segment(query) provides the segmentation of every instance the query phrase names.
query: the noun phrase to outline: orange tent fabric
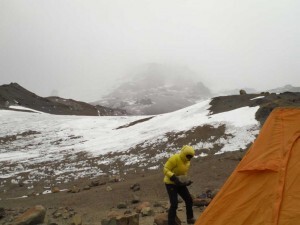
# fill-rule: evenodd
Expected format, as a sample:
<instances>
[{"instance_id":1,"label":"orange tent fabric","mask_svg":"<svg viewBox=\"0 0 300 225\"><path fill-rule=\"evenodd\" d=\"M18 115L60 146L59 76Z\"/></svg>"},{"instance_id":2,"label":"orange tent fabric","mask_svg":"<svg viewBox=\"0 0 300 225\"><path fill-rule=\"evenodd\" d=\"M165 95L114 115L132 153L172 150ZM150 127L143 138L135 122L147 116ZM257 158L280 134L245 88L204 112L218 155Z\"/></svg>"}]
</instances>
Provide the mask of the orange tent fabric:
<instances>
[{"instance_id":1,"label":"orange tent fabric","mask_svg":"<svg viewBox=\"0 0 300 225\"><path fill-rule=\"evenodd\" d=\"M300 108L277 108L272 111L262 128L259 135L242 160L226 182L220 191L196 222L195 225L296 225L300 224Z\"/></svg>"}]
</instances>

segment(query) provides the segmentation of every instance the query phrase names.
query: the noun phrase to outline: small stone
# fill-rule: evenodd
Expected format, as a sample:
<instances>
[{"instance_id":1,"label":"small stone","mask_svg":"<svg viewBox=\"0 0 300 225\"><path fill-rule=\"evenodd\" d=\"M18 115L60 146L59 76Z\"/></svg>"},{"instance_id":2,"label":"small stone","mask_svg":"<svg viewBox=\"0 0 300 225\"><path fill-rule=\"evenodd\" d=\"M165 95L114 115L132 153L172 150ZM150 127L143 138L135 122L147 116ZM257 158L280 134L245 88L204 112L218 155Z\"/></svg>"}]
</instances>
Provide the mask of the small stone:
<instances>
[{"instance_id":1,"label":"small stone","mask_svg":"<svg viewBox=\"0 0 300 225\"><path fill-rule=\"evenodd\" d=\"M138 183L134 183L136 184L131 185L130 189L134 191L139 191L140 189L140 184Z\"/></svg>"},{"instance_id":2,"label":"small stone","mask_svg":"<svg viewBox=\"0 0 300 225\"><path fill-rule=\"evenodd\" d=\"M76 193L80 192L80 188L76 186L73 186L72 188L67 191L71 193Z\"/></svg>"},{"instance_id":3,"label":"small stone","mask_svg":"<svg viewBox=\"0 0 300 225\"><path fill-rule=\"evenodd\" d=\"M51 190L52 193L59 193L60 191L60 189L59 188L55 186L56 187L52 187Z\"/></svg>"},{"instance_id":4,"label":"small stone","mask_svg":"<svg viewBox=\"0 0 300 225\"><path fill-rule=\"evenodd\" d=\"M106 188L107 191L112 191L113 190L112 187L108 186Z\"/></svg>"},{"instance_id":5,"label":"small stone","mask_svg":"<svg viewBox=\"0 0 300 225\"><path fill-rule=\"evenodd\" d=\"M127 208L127 204L124 202L120 202L119 204L118 202L117 208L119 209L123 209Z\"/></svg>"},{"instance_id":6,"label":"small stone","mask_svg":"<svg viewBox=\"0 0 300 225\"><path fill-rule=\"evenodd\" d=\"M0 219L4 217L5 216L5 212L4 208L1 207L0 210Z\"/></svg>"},{"instance_id":7,"label":"small stone","mask_svg":"<svg viewBox=\"0 0 300 225\"><path fill-rule=\"evenodd\" d=\"M90 190L92 188L88 185L84 187L83 190Z\"/></svg>"},{"instance_id":8,"label":"small stone","mask_svg":"<svg viewBox=\"0 0 300 225\"><path fill-rule=\"evenodd\" d=\"M154 202L153 207L162 207L162 203L158 202Z\"/></svg>"},{"instance_id":9,"label":"small stone","mask_svg":"<svg viewBox=\"0 0 300 225\"><path fill-rule=\"evenodd\" d=\"M139 204L136 208L136 212L139 213L141 212L143 208L148 207L152 206L151 205L150 202L143 202Z\"/></svg>"},{"instance_id":10,"label":"small stone","mask_svg":"<svg viewBox=\"0 0 300 225\"><path fill-rule=\"evenodd\" d=\"M132 213L130 210L126 210L125 212L124 210L124 215L128 215Z\"/></svg>"},{"instance_id":11,"label":"small stone","mask_svg":"<svg viewBox=\"0 0 300 225\"><path fill-rule=\"evenodd\" d=\"M134 193L133 198L134 199L130 202L133 204L138 203L140 202L140 198L136 195Z\"/></svg>"},{"instance_id":12,"label":"small stone","mask_svg":"<svg viewBox=\"0 0 300 225\"><path fill-rule=\"evenodd\" d=\"M120 212L112 211L107 214L107 218L112 219L110 218L115 218L123 216L122 215Z\"/></svg>"},{"instance_id":13,"label":"small stone","mask_svg":"<svg viewBox=\"0 0 300 225\"><path fill-rule=\"evenodd\" d=\"M82 219L80 215L78 214L77 214L72 218L72 222L71 225L82 225Z\"/></svg>"},{"instance_id":14,"label":"small stone","mask_svg":"<svg viewBox=\"0 0 300 225\"><path fill-rule=\"evenodd\" d=\"M62 213L58 212L54 213L53 216L54 218L58 218L62 216Z\"/></svg>"},{"instance_id":15,"label":"small stone","mask_svg":"<svg viewBox=\"0 0 300 225\"><path fill-rule=\"evenodd\" d=\"M93 180L92 182L91 180L91 185L92 187L97 186L99 186L99 180Z\"/></svg>"},{"instance_id":16,"label":"small stone","mask_svg":"<svg viewBox=\"0 0 300 225\"><path fill-rule=\"evenodd\" d=\"M141 211L142 216L149 216L153 215L153 209L152 211L151 207L144 207Z\"/></svg>"}]
</instances>

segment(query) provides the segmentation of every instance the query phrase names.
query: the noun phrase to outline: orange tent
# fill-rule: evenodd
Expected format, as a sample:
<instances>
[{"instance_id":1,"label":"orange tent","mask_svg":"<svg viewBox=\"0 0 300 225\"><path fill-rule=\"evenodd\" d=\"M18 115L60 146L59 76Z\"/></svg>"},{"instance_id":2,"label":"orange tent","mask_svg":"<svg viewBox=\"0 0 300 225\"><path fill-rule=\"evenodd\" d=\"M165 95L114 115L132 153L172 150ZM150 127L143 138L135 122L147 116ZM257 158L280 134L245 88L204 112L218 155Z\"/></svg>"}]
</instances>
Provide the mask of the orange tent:
<instances>
[{"instance_id":1,"label":"orange tent","mask_svg":"<svg viewBox=\"0 0 300 225\"><path fill-rule=\"evenodd\" d=\"M226 182L220 191L196 222L195 225L296 225L300 224L300 108L277 108L272 111L262 128L259 135L242 160Z\"/></svg>"}]
</instances>

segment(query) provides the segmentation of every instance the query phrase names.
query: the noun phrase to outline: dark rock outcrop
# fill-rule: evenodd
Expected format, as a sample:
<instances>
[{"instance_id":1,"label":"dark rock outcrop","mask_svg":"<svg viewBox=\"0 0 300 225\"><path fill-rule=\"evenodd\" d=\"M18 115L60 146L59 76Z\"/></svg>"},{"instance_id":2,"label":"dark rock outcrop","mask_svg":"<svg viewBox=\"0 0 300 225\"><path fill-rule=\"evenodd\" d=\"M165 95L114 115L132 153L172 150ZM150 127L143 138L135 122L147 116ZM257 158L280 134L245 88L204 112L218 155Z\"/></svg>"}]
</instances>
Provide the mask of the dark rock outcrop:
<instances>
[{"instance_id":1,"label":"dark rock outcrop","mask_svg":"<svg viewBox=\"0 0 300 225\"><path fill-rule=\"evenodd\" d=\"M0 86L0 108L5 109L10 109L9 106L22 106L31 109L47 113L61 115L76 115L99 116L114 116L125 115L127 114L125 110L115 109L110 108L98 105L94 106L87 103L70 99L65 99L58 97L50 97L44 98L37 95L27 90L15 82L10 84Z\"/></svg>"},{"instance_id":2,"label":"dark rock outcrop","mask_svg":"<svg viewBox=\"0 0 300 225\"><path fill-rule=\"evenodd\" d=\"M300 107L300 92L286 92L278 94L265 92L262 94L245 94L241 95L221 96L213 98L210 103L211 107L209 109L211 114L215 114L224 112L247 106L251 107L260 106L256 114L256 120L258 120L262 126L268 116L274 108L279 107Z\"/></svg>"}]
</instances>

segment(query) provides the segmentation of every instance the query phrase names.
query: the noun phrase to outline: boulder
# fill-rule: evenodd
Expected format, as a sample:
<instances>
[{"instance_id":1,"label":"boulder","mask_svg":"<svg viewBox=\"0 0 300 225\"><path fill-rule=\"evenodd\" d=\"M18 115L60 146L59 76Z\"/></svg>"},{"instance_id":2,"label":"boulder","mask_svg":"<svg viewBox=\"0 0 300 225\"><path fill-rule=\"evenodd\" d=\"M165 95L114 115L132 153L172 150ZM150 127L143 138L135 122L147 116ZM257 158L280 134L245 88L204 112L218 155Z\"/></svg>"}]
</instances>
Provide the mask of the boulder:
<instances>
[{"instance_id":1,"label":"boulder","mask_svg":"<svg viewBox=\"0 0 300 225\"><path fill-rule=\"evenodd\" d=\"M108 192L113 190L111 186L107 186L106 188L106 192L107 190Z\"/></svg>"},{"instance_id":2,"label":"boulder","mask_svg":"<svg viewBox=\"0 0 300 225\"><path fill-rule=\"evenodd\" d=\"M200 207L204 206L208 206L211 201L211 199L209 198L203 198L205 199L200 198L196 198L194 199L193 200L193 205L196 206Z\"/></svg>"},{"instance_id":3,"label":"boulder","mask_svg":"<svg viewBox=\"0 0 300 225\"><path fill-rule=\"evenodd\" d=\"M60 192L60 189L59 188L55 186L56 187L52 187L51 190L52 193L56 193Z\"/></svg>"},{"instance_id":4,"label":"boulder","mask_svg":"<svg viewBox=\"0 0 300 225\"><path fill-rule=\"evenodd\" d=\"M219 191L219 189L214 189L211 194L211 198L213 199L217 194Z\"/></svg>"},{"instance_id":5,"label":"boulder","mask_svg":"<svg viewBox=\"0 0 300 225\"><path fill-rule=\"evenodd\" d=\"M159 213L161 214L157 214L154 218L154 224L159 225L168 225L168 214L166 213ZM181 221L176 215L175 224L176 225L181 225Z\"/></svg>"},{"instance_id":6,"label":"boulder","mask_svg":"<svg viewBox=\"0 0 300 225\"><path fill-rule=\"evenodd\" d=\"M121 181L121 179L119 175L113 175L109 176L109 181L110 183L119 182Z\"/></svg>"},{"instance_id":7,"label":"boulder","mask_svg":"<svg viewBox=\"0 0 300 225\"><path fill-rule=\"evenodd\" d=\"M154 201L153 207L163 207L163 204L160 202L156 201L155 203Z\"/></svg>"},{"instance_id":8,"label":"boulder","mask_svg":"<svg viewBox=\"0 0 300 225\"><path fill-rule=\"evenodd\" d=\"M17 225L33 225L43 223L45 217L46 211L46 210L42 205L38 205L36 206L31 208L26 211L15 219L12 224Z\"/></svg>"},{"instance_id":9,"label":"boulder","mask_svg":"<svg viewBox=\"0 0 300 225\"><path fill-rule=\"evenodd\" d=\"M90 190L92 188L88 185L87 185L83 187L83 190Z\"/></svg>"},{"instance_id":10,"label":"boulder","mask_svg":"<svg viewBox=\"0 0 300 225\"><path fill-rule=\"evenodd\" d=\"M124 213L124 215L127 215L132 214L132 211L130 210L125 210Z\"/></svg>"},{"instance_id":11,"label":"boulder","mask_svg":"<svg viewBox=\"0 0 300 225\"><path fill-rule=\"evenodd\" d=\"M29 191L27 195L29 197L34 197L38 194L34 191Z\"/></svg>"},{"instance_id":12,"label":"boulder","mask_svg":"<svg viewBox=\"0 0 300 225\"><path fill-rule=\"evenodd\" d=\"M92 180L90 184L91 187L99 186L99 182L100 184L99 180Z\"/></svg>"},{"instance_id":13,"label":"boulder","mask_svg":"<svg viewBox=\"0 0 300 225\"><path fill-rule=\"evenodd\" d=\"M152 206L151 205L150 202L143 202L139 204L136 208L136 212L139 213L141 212L143 208L148 207Z\"/></svg>"},{"instance_id":14,"label":"boulder","mask_svg":"<svg viewBox=\"0 0 300 225\"><path fill-rule=\"evenodd\" d=\"M139 191L140 189L140 184L138 183L134 183L136 184L131 185L130 189L134 191Z\"/></svg>"},{"instance_id":15,"label":"boulder","mask_svg":"<svg viewBox=\"0 0 300 225\"><path fill-rule=\"evenodd\" d=\"M119 209L123 209L127 208L127 204L124 202L119 202L117 205L118 210Z\"/></svg>"},{"instance_id":16,"label":"boulder","mask_svg":"<svg viewBox=\"0 0 300 225\"><path fill-rule=\"evenodd\" d=\"M140 201L140 199L137 195L133 194L133 199L131 201L132 204L139 203Z\"/></svg>"},{"instance_id":17,"label":"boulder","mask_svg":"<svg viewBox=\"0 0 300 225\"><path fill-rule=\"evenodd\" d=\"M76 193L80 192L80 188L74 185L71 189L68 190L69 193Z\"/></svg>"},{"instance_id":18,"label":"boulder","mask_svg":"<svg viewBox=\"0 0 300 225\"><path fill-rule=\"evenodd\" d=\"M89 186L93 187L98 186L104 185L107 183L104 181L96 180L92 180Z\"/></svg>"},{"instance_id":19,"label":"boulder","mask_svg":"<svg viewBox=\"0 0 300 225\"><path fill-rule=\"evenodd\" d=\"M247 94L245 90L242 89L238 92L240 92L240 95L244 95Z\"/></svg>"},{"instance_id":20,"label":"boulder","mask_svg":"<svg viewBox=\"0 0 300 225\"><path fill-rule=\"evenodd\" d=\"M143 216L149 216L153 215L154 212L153 211L151 208L152 207L144 207L143 209L142 207L141 214Z\"/></svg>"},{"instance_id":21,"label":"boulder","mask_svg":"<svg viewBox=\"0 0 300 225\"><path fill-rule=\"evenodd\" d=\"M78 214L76 214L72 219L71 225L82 225L82 219L80 215Z\"/></svg>"},{"instance_id":22,"label":"boulder","mask_svg":"<svg viewBox=\"0 0 300 225\"><path fill-rule=\"evenodd\" d=\"M120 217L124 216L123 215L122 213L116 211L112 211L108 213L107 216L108 219Z\"/></svg>"},{"instance_id":23,"label":"boulder","mask_svg":"<svg viewBox=\"0 0 300 225\"><path fill-rule=\"evenodd\" d=\"M128 215L120 216L108 219L104 219L101 221L101 225L139 225L139 214L131 214L133 215Z\"/></svg>"}]
</instances>

